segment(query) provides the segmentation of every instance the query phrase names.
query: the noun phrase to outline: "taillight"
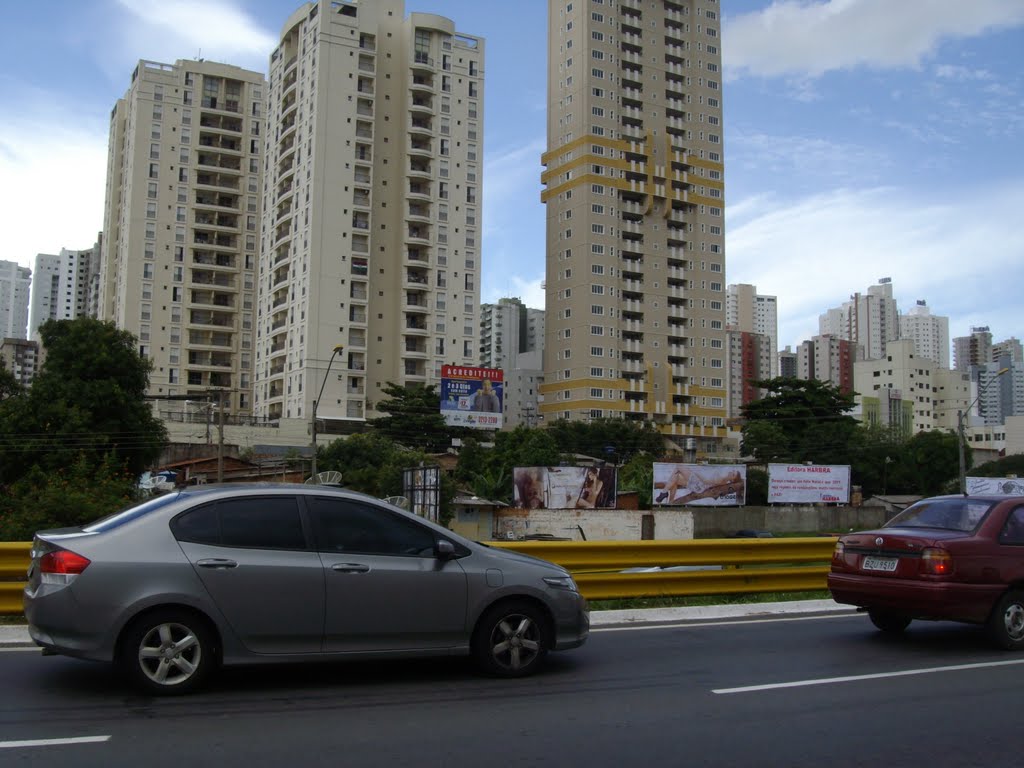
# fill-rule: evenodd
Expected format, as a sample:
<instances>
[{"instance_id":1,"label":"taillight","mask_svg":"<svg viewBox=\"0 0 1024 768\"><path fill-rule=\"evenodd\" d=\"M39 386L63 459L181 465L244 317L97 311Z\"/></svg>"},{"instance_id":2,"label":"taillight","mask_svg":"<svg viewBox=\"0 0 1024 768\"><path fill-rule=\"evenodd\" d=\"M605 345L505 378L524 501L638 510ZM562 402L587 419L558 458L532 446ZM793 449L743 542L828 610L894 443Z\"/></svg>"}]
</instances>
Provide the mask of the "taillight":
<instances>
[{"instance_id":1,"label":"taillight","mask_svg":"<svg viewBox=\"0 0 1024 768\"><path fill-rule=\"evenodd\" d=\"M921 554L921 564L920 569L922 574L937 575L943 576L952 574L953 570L953 559L951 553L946 550L939 548L925 548Z\"/></svg>"},{"instance_id":2,"label":"taillight","mask_svg":"<svg viewBox=\"0 0 1024 768\"><path fill-rule=\"evenodd\" d=\"M834 548L833 552L832 557L833 562L842 562L845 551L845 546L842 541L837 541Z\"/></svg>"},{"instance_id":3,"label":"taillight","mask_svg":"<svg viewBox=\"0 0 1024 768\"><path fill-rule=\"evenodd\" d=\"M69 584L90 565L91 560L72 551L60 549L44 554L40 559L39 565L42 583L47 584Z\"/></svg>"}]
</instances>

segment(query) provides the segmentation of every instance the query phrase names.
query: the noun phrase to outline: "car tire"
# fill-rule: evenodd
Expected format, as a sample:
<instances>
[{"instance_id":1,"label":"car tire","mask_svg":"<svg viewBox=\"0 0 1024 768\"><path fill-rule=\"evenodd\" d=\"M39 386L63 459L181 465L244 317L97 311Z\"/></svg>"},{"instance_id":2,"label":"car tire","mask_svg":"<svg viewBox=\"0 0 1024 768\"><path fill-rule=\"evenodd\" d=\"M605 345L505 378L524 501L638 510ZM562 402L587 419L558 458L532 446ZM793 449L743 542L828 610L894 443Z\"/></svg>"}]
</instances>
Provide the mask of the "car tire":
<instances>
[{"instance_id":1,"label":"car tire","mask_svg":"<svg viewBox=\"0 0 1024 768\"><path fill-rule=\"evenodd\" d=\"M509 678L526 676L538 671L548 650L549 640L548 621L542 609L528 601L517 600L497 604L486 611L479 621L473 635L472 650L474 658L481 671L492 676Z\"/></svg>"},{"instance_id":2,"label":"car tire","mask_svg":"<svg viewBox=\"0 0 1024 768\"><path fill-rule=\"evenodd\" d=\"M1024 591L1013 590L1008 592L998 601L989 618L987 626L989 633L996 645L1007 650L1019 650L1024 649Z\"/></svg>"},{"instance_id":3,"label":"car tire","mask_svg":"<svg viewBox=\"0 0 1024 768\"><path fill-rule=\"evenodd\" d=\"M888 634L902 634L911 622L910 618L896 613L878 610L869 610L868 615L873 625L878 629Z\"/></svg>"},{"instance_id":4,"label":"car tire","mask_svg":"<svg viewBox=\"0 0 1024 768\"><path fill-rule=\"evenodd\" d=\"M137 619L124 632L118 662L121 670L134 686L147 693L155 695L178 695L193 692L205 682L216 663L214 638L204 620L195 613L177 609L164 609L145 614Z\"/></svg>"}]
</instances>

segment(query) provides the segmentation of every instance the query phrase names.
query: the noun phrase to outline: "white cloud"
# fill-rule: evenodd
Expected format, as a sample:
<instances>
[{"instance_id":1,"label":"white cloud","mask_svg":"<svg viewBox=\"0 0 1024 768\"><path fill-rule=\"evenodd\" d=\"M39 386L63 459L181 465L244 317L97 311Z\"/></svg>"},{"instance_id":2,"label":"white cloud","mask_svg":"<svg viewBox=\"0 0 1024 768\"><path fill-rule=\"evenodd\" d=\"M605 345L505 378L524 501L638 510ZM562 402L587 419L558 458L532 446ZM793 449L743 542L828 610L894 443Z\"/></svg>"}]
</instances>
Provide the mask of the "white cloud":
<instances>
[{"instance_id":1,"label":"white cloud","mask_svg":"<svg viewBox=\"0 0 1024 768\"><path fill-rule=\"evenodd\" d=\"M36 253L58 253L60 248L79 249L91 247L103 225L104 190L107 159L107 137L104 126L90 126L74 115L40 111L33 117L5 115L0 121L0 167L0 207L6 218L3 258L33 268Z\"/></svg>"},{"instance_id":2,"label":"white cloud","mask_svg":"<svg viewBox=\"0 0 1024 768\"><path fill-rule=\"evenodd\" d=\"M993 29L1012 27L1024 23L1024 4L1017 0L973 0L968 5L961 0L778 0L762 11L727 17L723 23L723 55L728 79L748 74L766 77L818 77L829 71L864 67L880 69L901 68L918 68L926 57L932 55L944 40L972 37Z\"/></svg>"},{"instance_id":3,"label":"white cloud","mask_svg":"<svg viewBox=\"0 0 1024 768\"><path fill-rule=\"evenodd\" d=\"M936 75L941 78L964 82L976 80L985 81L992 80L994 75L986 70L973 70L966 67L950 65L941 65L936 68Z\"/></svg>"},{"instance_id":4,"label":"white cloud","mask_svg":"<svg viewBox=\"0 0 1024 768\"><path fill-rule=\"evenodd\" d=\"M124 78L125 60L147 59L170 63L189 56L227 63L260 72L266 72L270 54L278 42L277 34L263 28L256 19L249 15L241 4L228 0L116 0L125 13L119 14L121 44L109 49L109 55L117 56L119 60L109 62L114 75Z\"/></svg>"},{"instance_id":5,"label":"white cloud","mask_svg":"<svg viewBox=\"0 0 1024 768\"><path fill-rule=\"evenodd\" d=\"M747 220L727 230L728 282L756 284L759 293L779 297L779 345L793 345L817 333L817 316L885 277L891 277L899 306L906 311L919 299L926 299L933 313L950 317L950 336L966 335L972 325L990 325L998 338L1024 337L1024 324L1019 313L1019 287L1024 281L1024 233L1015 222L1024 203L1024 179L1009 184L956 188L954 197L939 190L937 201L916 197L902 189L839 190L794 201L766 198L736 204Z\"/></svg>"}]
</instances>

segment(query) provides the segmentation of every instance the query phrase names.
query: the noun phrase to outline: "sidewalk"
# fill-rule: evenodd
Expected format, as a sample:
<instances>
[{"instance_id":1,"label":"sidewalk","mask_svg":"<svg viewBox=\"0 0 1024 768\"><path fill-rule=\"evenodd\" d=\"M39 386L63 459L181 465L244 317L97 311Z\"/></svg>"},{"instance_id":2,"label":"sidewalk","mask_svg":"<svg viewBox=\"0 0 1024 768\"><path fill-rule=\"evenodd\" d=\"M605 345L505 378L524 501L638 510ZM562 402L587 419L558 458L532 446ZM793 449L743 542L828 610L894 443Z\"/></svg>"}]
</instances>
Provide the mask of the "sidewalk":
<instances>
[{"instance_id":1,"label":"sidewalk","mask_svg":"<svg viewBox=\"0 0 1024 768\"><path fill-rule=\"evenodd\" d=\"M821 613L853 612L854 608L838 604L829 599L765 603L754 603L688 607L606 611L595 611L591 613L591 624L593 628L601 627L675 623L682 622ZM28 634L27 625L0 625L0 649L35 647Z\"/></svg>"}]
</instances>

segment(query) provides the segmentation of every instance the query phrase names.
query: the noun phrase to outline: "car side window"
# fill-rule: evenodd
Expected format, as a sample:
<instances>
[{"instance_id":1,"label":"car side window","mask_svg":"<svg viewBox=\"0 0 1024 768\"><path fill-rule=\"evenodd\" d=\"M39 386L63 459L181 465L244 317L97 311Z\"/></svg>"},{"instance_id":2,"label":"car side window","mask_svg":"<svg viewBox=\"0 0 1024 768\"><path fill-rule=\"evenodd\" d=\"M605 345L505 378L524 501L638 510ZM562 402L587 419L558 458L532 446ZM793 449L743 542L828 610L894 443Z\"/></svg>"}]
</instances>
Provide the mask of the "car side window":
<instances>
[{"instance_id":1,"label":"car side window","mask_svg":"<svg viewBox=\"0 0 1024 768\"><path fill-rule=\"evenodd\" d=\"M178 540L225 547L301 550L306 549L306 541L297 502L292 496L252 497L223 500L196 508L177 517L172 524L172 531Z\"/></svg>"},{"instance_id":2,"label":"car side window","mask_svg":"<svg viewBox=\"0 0 1024 768\"><path fill-rule=\"evenodd\" d=\"M351 499L334 499L322 497L307 498L318 532L318 547L320 551L362 554L396 555L429 557L433 556L436 535L427 528L382 508Z\"/></svg>"},{"instance_id":3,"label":"car side window","mask_svg":"<svg viewBox=\"0 0 1024 768\"><path fill-rule=\"evenodd\" d=\"M999 537L1000 543L1017 545L1024 544L1024 507L1018 507L1009 514Z\"/></svg>"}]
</instances>

